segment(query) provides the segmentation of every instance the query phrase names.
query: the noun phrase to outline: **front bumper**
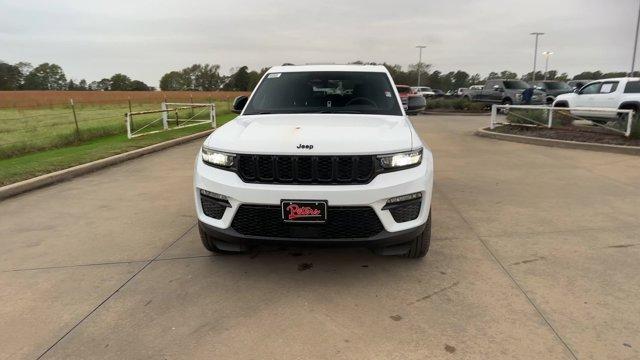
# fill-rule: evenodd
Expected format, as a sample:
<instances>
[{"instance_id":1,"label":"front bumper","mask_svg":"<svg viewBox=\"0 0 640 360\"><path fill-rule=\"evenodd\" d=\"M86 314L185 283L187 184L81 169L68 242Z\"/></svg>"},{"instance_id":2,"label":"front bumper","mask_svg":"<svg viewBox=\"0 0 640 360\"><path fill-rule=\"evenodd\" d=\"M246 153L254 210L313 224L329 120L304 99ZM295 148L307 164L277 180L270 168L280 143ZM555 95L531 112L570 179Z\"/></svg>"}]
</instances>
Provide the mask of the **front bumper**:
<instances>
[{"instance_id":1,"label":"front bumper","mask_svg":"<svg viewBox=\"0 0 640 360\"><path fill-rule=\"evenodd\" d=\"M416 167L400 171L378 174L369 184L353 185L304 185L244 183L236 173L212 167L203 163L199 153L196 162L194 176L194 191L197 216L202 228L215 238L235 239L236 241L253 242L260 240L269 240L268 237L259 237L242 235L233 229L231 225L238 209L243 204L279 206L282 199L297 200L320 200L327 201L329 207L367 206L373 209L384 229L377 235L369 238L349 239L342 238L338 239L276 239L291 242L330 242L349 243L353 245L361 245L368 242L379 244L393 243L405 241L408 233L413 236L416 230L424 226L428 218L432 194L433 176L433 160L430 152L425 150L422 163ZM422 193L422 200L417 218L404 222L396 222L389 210L382 210L389 198L418 192ZM203 212L200 189L227 196L230 205L219 219L207 216Z\"/></svg>"},{"instance_id":2,"label":"front bumper","mask_svg":"<svg viewBox=\"0 0 640 360\"><path fill-rule=\"evenodd\" d=\"M199 220L198 225L201 231L213 238L217 247L223 250L232 251L245 251L255 245L295 245L316 246L320 245L354 247L366 247L380 250L384 254L401 254L407 251L411 242L417 238L424 230L426 223L413 228L395 232L382 231L376 235L367 238L339 239L295 238L285 238L258 236L250 236L241 234L231 228L226 229L222 229L211 226Z\"/></svg>"}]
</instances>

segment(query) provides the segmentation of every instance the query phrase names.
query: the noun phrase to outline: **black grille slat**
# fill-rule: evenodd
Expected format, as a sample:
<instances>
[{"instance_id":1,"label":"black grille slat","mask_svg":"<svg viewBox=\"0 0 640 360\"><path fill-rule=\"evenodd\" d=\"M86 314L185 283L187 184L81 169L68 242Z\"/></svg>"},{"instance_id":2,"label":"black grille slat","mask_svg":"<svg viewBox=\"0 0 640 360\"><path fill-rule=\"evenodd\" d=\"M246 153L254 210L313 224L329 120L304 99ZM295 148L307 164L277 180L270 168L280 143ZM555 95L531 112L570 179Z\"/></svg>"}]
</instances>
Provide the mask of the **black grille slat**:
<instances>
[{"instance_id":1,"label":"black grille slat","mask_svg":"<svg viewBox=\"0 0 640 360\"><path fill-rule=\"evenodd\" d=\"M358 157L356 164L357 164L356 169L356 179L361 180L365 180L371 178L374 167L374 161L372 157Z\"/></svg>"},{"instance_id":2,"label":"black grille slat","mask_svg":"<svg viewBox=\"0 0 640 360\"><path fill-rule=\"evenodd\" d=\"M298 157L298 176L297 180L301 182L310 182L313 180L312 157Z\"/></svg>"},{"instance_id":3,"label":"black grille slat","mask_svg":"<svg viewBox=\"0 0 640 360\"><path fill-rule=\"evenodd\" d=\"M318 181L323 182L332 182L332 165L331 158L327 157L317 157L317 167Z\"/></svg>"},{"instance_id":4,"label":"black grille slat","mask_svg":"<svg viewBox=\"0 0 640 360\"><path fill-rule=\"evenodd\" d=\"M352 179L352 175L353 171L351 170L353 169L352 158L348 157L337 157L336 160L337 169L336 173L336 177L338 181L348 181Z\"/></svg>"},{"instance_id":5,"label":"black grille slat","mask_svg":"<svg viewBox=\"0 0 640 360\"><path fill-rule=\"evenodd\" d=\"M275 179L275 168L273 162L274 160L272 156L259 156L257 161L258 165L258 169L257 171L259 179L263 181L271 181Z\"/></svg>"},{"instance_id":6,"label":"black grille slat","mask_svg":"<svg viewBox=\"0 0 640 360\"><path fill-rule=\"evenodd\" d=\"M240 156L238 162L238 169L239 173L243 174L244 179L248 180L252 180L256 178L255 167L254 158L251 156Z\"/></svg>"},{"instance_id":7,"label":"black grille slat","mask_svg":"<svg viewBox=\"0 0 640 360\"><path fill-rule=\"evenodd\" d=\"M270 183L274 184L281 183L324 184L364 184L370 182L376 174L375 167L375 157L371 155L349 156L326 156L252 155L238 154L237 171L243 181L254 183Z\"/></svg>"},{"instance_id":8,"label":"black grille slat","mask_svg":"<svg viewBox=\"0 0 640 360\"><path fill-rule=\"evenodd\" d=\"M293 181L294 177L293 166L293 159L290 157L284 156L278 156L276 160L276 171L278 180L284 182L289 182Z\"/></svg>"},{"instance_id":9,"label":"black grille slat","mask_svg":"<svg viewBox=\"0 0 640 360\"><path fill-rule=\"evenodd\" d=\"M281 206L263 205L253 205L243 204L239 208L230 226L239 233L243 235L262 237L320 239L367 238L377 235L384 229L378 217L373 209L367 206L349 207L336 207L328 206L327 211L327 222L322 224L299 224L285 223L282 219Z\"/></svg>"}]
</instances>

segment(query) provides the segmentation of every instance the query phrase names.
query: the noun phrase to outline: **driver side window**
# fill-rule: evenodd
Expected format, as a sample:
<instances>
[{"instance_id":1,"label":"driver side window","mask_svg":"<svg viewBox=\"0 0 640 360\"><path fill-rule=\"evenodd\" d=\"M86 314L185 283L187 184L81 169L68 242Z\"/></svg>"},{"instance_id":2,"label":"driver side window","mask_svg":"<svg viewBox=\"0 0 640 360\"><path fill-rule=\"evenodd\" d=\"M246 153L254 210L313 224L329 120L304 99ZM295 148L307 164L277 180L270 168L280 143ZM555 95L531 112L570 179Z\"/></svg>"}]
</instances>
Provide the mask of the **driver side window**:
<instances>
[{"instance_id":1,"label":"driver side window","mask_svg":"<svg viewBox=\"0 0 640 360\"><path fill-rule=\"evenodd\" d=\"M595 94L599 93L601 85L603 84L599 83L593 83L588 85L587 85L580 90L580 94Z\"/></svg>"}]
</instances>

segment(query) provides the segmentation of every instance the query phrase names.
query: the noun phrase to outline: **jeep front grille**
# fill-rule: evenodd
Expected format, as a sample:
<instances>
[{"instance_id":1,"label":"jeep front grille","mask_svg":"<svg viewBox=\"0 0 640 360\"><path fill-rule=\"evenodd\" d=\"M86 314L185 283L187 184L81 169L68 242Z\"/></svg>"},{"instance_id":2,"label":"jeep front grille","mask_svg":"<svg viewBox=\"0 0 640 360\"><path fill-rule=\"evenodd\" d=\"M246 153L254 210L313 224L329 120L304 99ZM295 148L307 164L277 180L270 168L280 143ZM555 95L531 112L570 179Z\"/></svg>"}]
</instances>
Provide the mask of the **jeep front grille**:
<instances>
[{"instance_id":1,"label":"jeep front grille","mask_svg":"<svg viewBox=\"0 0 640 360\"><path fill-rule=\"evenodd\" d=\"M243 181L251 183L282 183L305 184L365 184L370 182L376 174L376 157L371 155L355 156L303 156L273 155L254 155L238 154L237 159L237 172Z\"/></svg>"}]
</instances>

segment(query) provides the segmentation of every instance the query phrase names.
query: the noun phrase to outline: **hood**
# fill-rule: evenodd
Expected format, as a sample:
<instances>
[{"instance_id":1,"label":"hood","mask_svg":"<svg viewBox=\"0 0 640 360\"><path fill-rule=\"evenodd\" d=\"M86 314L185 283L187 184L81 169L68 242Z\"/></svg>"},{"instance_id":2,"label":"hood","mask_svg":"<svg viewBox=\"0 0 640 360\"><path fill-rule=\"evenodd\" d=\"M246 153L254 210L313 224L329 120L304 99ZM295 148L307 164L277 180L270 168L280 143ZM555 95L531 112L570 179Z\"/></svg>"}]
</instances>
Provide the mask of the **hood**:
<instances>
[{"instance_id":1,"label":"hood","mask_svg":"<svg viewBox=\"0 0 640 360\"><path fill-rule=\"evenodd\" d=\"M205 146L232 153L277 154L287 154L291 155L310 154L324 155L337 154L379 154L407 150L412 148L412 128L405 116L347 114L270 114L258 115L240 116L214 131L205 142ZM313 147L297 148L301 145L313 145Z\"/></svg>"}]
</instances>

